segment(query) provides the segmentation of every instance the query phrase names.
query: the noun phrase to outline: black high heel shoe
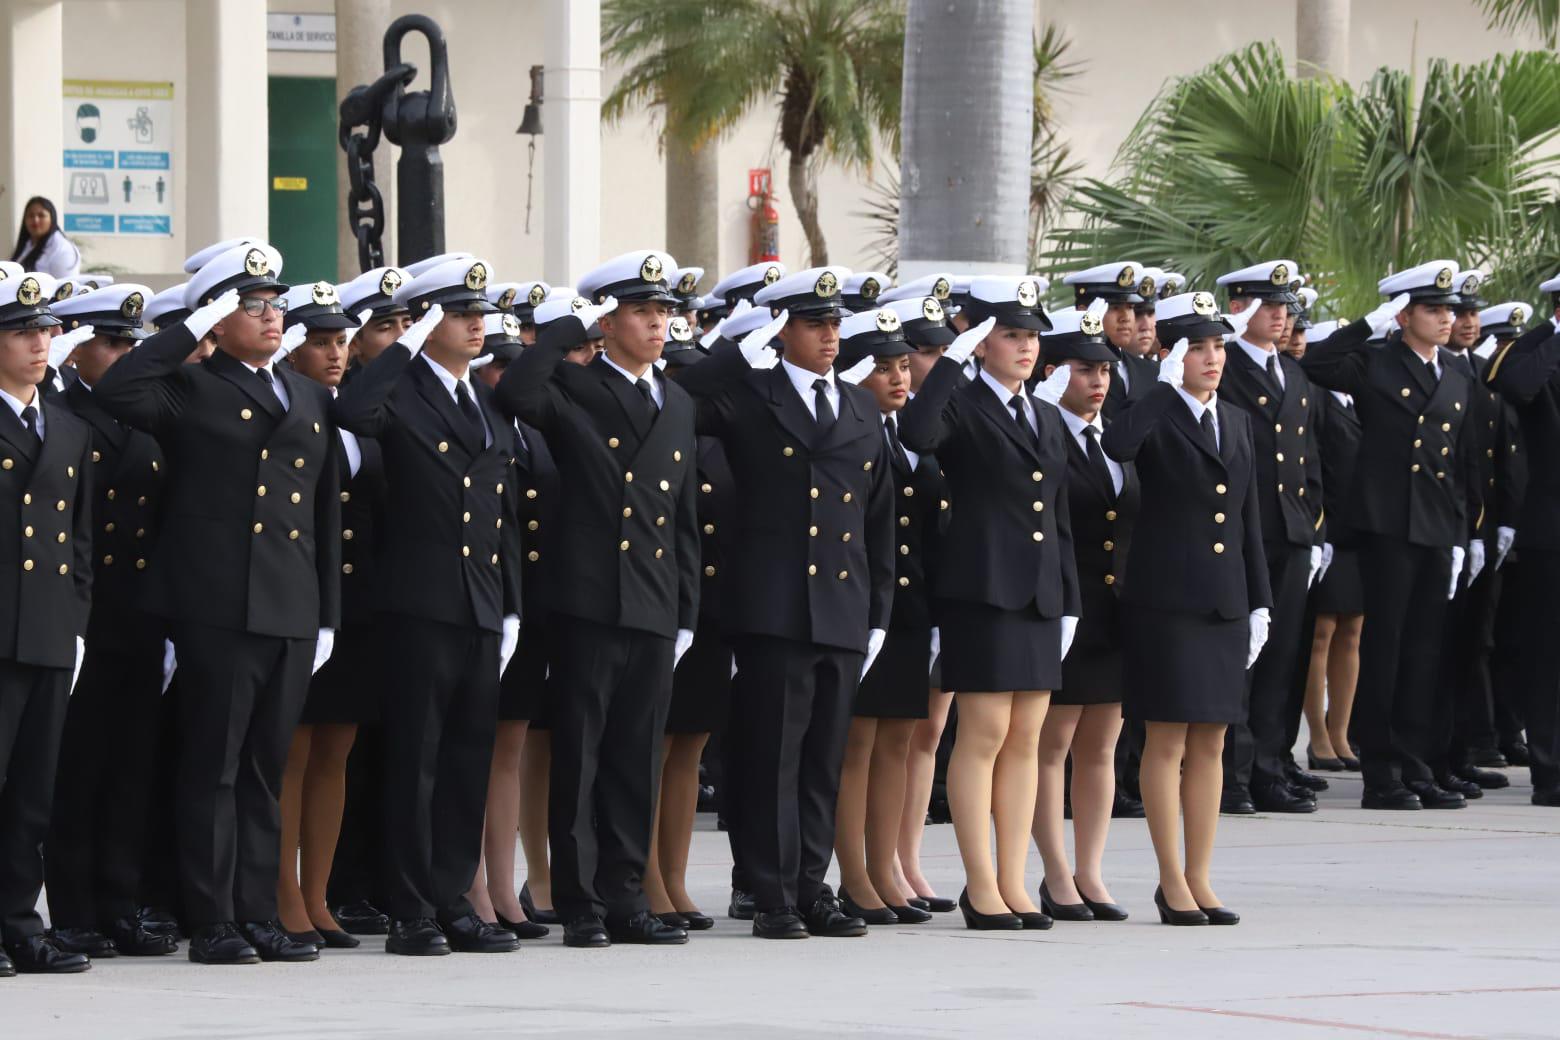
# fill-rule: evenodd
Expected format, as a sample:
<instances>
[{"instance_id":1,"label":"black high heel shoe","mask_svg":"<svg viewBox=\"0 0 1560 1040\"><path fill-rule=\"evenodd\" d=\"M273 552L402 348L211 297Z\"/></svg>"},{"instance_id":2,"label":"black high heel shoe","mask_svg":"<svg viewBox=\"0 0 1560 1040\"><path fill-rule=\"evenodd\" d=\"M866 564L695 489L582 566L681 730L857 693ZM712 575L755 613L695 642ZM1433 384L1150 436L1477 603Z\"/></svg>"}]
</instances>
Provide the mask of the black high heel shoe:
<instances>
[{"instance_id":1,"label":"black high heel shoe","mask_svg":"<svg viewBox=\"0 0 1560 1040\"><path fill-rule=\"evenodd\" d=\"M937 896L925 897L918 896L911 899L909 905L935 914L951 912L958 907L955 900Z\"/></svg>"},{"instance_id":2,"label":"black high heel shoe","mask_svg":"<svg viewBox=\"0 0 1560 1040\"><path fill-rule=\"evenodd\" d=\"M1054 919L1048 914L1044 912L1031 912L1013 911L1014 915L1018 917L1024 930L1048 930L1053 927Z\"/></svg>"},{"instance_id":3,"label":"black high heel shoe","mask_svg":"<svg viewBox=\"0 0 1560 1040\"><path fill-rule=\"evenodd\" d=\"M514 933L518 939L529 940L548 937L551 929L533 920L510 921L501 914L495 914L498 926L503 929Z\"/></svg>"},{"instance_id":4,"label":"black high heel shoe","mask_svg":"<svg viewBox=\"0 0 1560 1040\"><path fill-rule=\"evenodd\" d=\"M681 911L677 912L687 921L686 928L690 931L708 930L714 927L714 918L696 910L692 911Z\"/></svg>"},{"instance_id":5,"label":"black high heel shoe","mask_svg":"<svg viewBox=\"0 0 1560 1040\"><path fill-rule=\"evenodd\" d=\"M1210 908L1199 907L1210 925L1217 925L1230 926L1238 924L1240 920L1240 914L1223 906Z\"/></svg>"},{"instance_id":6,"label":"black high heel shoe","mask_svg":"<svg viewBox=\"0 0 1560 1040\"><path fill-rule=\"evenodd\" d=\"M1359 758L1352 756L1340 756L1340 761L1345 771L1353 772L1361 772L1361 764Z\"/></svg>"},{"instance_id":7,"label":"black high heel shoe","mask_svg":"<svg viewBox=\"0 0 1560 1040\"><path fill-rule=\"evenodd\" d=\"M899 924L914 925L925 923L931 920L933 915L928 910L909 904L902 906L889 904L887 908L895 913Z\"/></svg>"},{"instance_id":8,"label":"black high heel shoe","mask_svg":"<svg viewBox=\"0 0 1560 1040\"><path fill-rule=\"evenodd\" d=\"M528 881L522 885L518 898L521 906L529 920L538 924L549 925L560 924L560 918L555 909L540 910L534 902L529 891Z\"/></svg>"},{"instance_id":9,"label":"black high heel shoe","mask_svg":"<svg viewBox=\"0 0 1560 1040\"><path fill-rule=\"evenodd\" d=\"M861 906L851 899L842 885L838 892L839 901L848 916L859 918L868 925L893 925L899 923L899 917L893 909L885 905L879 908L868 908Z\"/></svg>"},{"instance_id":10,"label":"black high heel shoe","mask_svg":"<svg viewBox=\"0 0 1560 1040\"><path fill-rule=\"evenodd\" d=\"M1087 903L1058 904L1051 896L1044 880L1042 880L1039 889L1042 910L1056 921L1070 921L1081 922L1094 920L1094 915Z\"/></svg>"},{"instance_id":11,"label":"black high heel shoe","mask_svg":"<svg viewBox=\"0 0 1560 1040\"><path fill-rule=\"evenodd\" d=\"M1209 916L1200 909L1186 911L1173 909L1168 904L1161 887L1156 887L1154 899L1162 924L1178 926L1186 926L1205 925L1209 924Z\"/></svg>"},{"instance_id":12,"label":"black high heel shoe","mask_svg":"<svg viewBox=\"0 0 1560 1040\"><path fill-rule=\"evenodd\" d=\"M355 949L361 947L361 941L354 936L341 930L315 929L315 934L320 935L324 948L337 949Z\"/></svg>"},{"instance_id":13,"label":"black high heel shoe","mask_svg":"<svg viewBox=\"0 0 1560 1040\"><path fill-rule=\"evenodd\" d=\"M969 900L967 888L962 891L957 903L967 927L973 930L1023 930L1024 924L1019 916L1010 912L990 915L983 914L975 910Z\"/></svg>"},{"instance_id":14,"label":"black high heel shoe","mask_svg":"<svg viewBox=\"0 0 1560 1040\"><path fill-rule=\"evenodd\" d=\"M1118 904L1091 900L1078 885L1076 876L1073 881L1081 899L1093 914L1095 920L1105 922L1117 922L1127 920L1129 916L1128 912Z\"/></svg>"},{"instance_id":15,"label":"black high heel shoe","mask_svg":"<svg viewBox=\"0 0 1560 1040\"><path fill-rule=\"evenodd\" d=\"M1337 772L1345 771L1345 761L1340 757L1320 757L1308 749L1307 754L1308 769L1315 770Z\"/></svg>"}]
</instances>

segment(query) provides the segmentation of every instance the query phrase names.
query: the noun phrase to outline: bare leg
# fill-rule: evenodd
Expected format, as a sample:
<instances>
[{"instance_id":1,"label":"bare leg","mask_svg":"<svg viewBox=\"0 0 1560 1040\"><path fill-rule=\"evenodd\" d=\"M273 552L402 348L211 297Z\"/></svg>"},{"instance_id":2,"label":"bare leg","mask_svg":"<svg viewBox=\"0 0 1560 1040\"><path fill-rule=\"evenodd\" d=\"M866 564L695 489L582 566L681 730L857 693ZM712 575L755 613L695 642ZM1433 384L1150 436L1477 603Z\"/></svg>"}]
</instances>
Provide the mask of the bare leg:
<instances>
[{"instance_id":1,"label":"bare leg","mask_svg":"<svg viewBox=\"0 0 1560 1040\"><path fill-rule=\"evenodd\" d=\"M934 689L929 692L929 717L916 723L907 759L905 805L901 820L898 844L898 867L908 888L920 897L935 896L935 890L924 876L920 862L920 851L935 773L935 758L953 699L953 693Z\"/></svg>"},{"instance_id":2,"label":"bare leg","mask_svg":"<svg viewBox=\"0 0 1560 1040\"><path fill-rule=\"evenodd\" d=\"M326 889L339 837L345 802L347 761L357 733L356 724L323 724L312 727L301 815L301 889L308 916L316 930L340 931L340 927L327 908Z\"/></svg>"},{"instance_id":3,"label":"bare leg","mask_svg":"<svg viewBox=\"0 0 1560 1040\"><path fill-rule=\"evenodd\" d=\"M520 765L521 780L519 810L519 825L521 845L525 858L529 892L535 906L541 910L553 910L550 885L550 865L548 859L548 814L549 776L551 759L549 730L529 728L526 735Z\"/></svg>"},{"instance_id":4,"label":"bare leg","mask_svg":"<svg viewBox=\"0 0 1560 1040\"><path fill-rule=\"evenodd\" d=\"M514 923L525 919L516 894L515 876L516 834L518 828L520 795L520 765L529 722L506 720L498 723L487 798L483 851L486 900L496 915Z\"/></svg>"},{"instance_id":5,"label":"bare leg","mask_svg":"<svg viewBox=\"0 0 1560 1040\"><path fill-rule=\"evenodd\" d=\"M1356 692L1359 670L1359 647L1364 618L1363 614L1339 615L1327 667L1329 702L1326 727L1336 751L1349 752L1348 729Z\"/></svg>"},{"instance_id":6,"label":"bare leg","mask_svg":"<svg viewBox=\"0 0 1560 1040\"><path fill-rule=\"evenodd\" d=\"M302 809L312 727L300 724L295 730L289 749L280 798L281 822L280 870L277 885L277 901L279 918L285 930L292 932L306 932L312 928L298 877Z\"/></svg>"},{"instance_id":7,"label":"bare leg","mask_svg":"<svg viewBox=\"0 0 1560 1040\"><path fill-rule=\"evenodd\" d=\"M670 913L675 909L665 888L661 873L660 862L661 849L660 834L663 805L667 795L666 786L666 766L673 738L667 734L663 739L661 782L658 787L658 796L650 832L651 836L642 883L642 887L653 913L659 914Z\"/></svg>"},{"instance_id":8,"label":"bare leg","mask_svg":"<svg viewBox=\"0 0 1560 1040\"><path fill-rule=\"evenodd\" d=\"M1110 826L1115 790L1114 754L1122 724L1121 706L1118 702L1085 706L1072 741L1073 772L1072 781L1072 801L1076 864L1075 875L1079 893L1096 902L1113 902L1102 875L1102 861Z\"/></svg>"},{"instance_id":9,"label":"bare leg","mask_svg":"<svg viewBox=\"0 0 1560 1040\"><path fill-rule=\"evenodd\" d=\"M1012 693L958 693L959 725L948 770L948 793L956 839L965 871L970 903L978 913L994 915L1009 912L1000 892L991 852L991 827L993 792L993 770L1008 731L1013 704Z\"/></svg>"},{"instance_id":10,"label":"bare leg","mask_svg":"<svg viewBox=\"0 0 1560 1040\"><path fill-rule=\"evenodd\" d=\"M1185 828L1186 862L1185 875L1187 887L1200 907L1215 908L1223 905L1211 887L1210 874L1223 782L1222 752L1225 730L1225 724L1193 723L1187 727L1186 752L1181 789Z\"/></svg>"},{"instance_id":11,"label":"bare leg","mask_svg":"<svg viewBox=\"0 0 1560 1040\"><path fill-rule=\"evenodd\" d=\"M1078 902L1065 842L1064 804L1065 765L1083 709L1073 705L1052 705L1041 728L1038 751L1038 778L1036 804L1032 822L1032 834L1042 858L1047 889L1056 902L1066 904Z\"/></svg>"},{"instance_id":12,"label":"bare leg","mask_svg":"<svg viewBox=\"0 0 1560 1040\"><path fill-rule=\"evenodd\" d=\"M840 887L857 904L868 909L876 909L885 905L869 880L864 846L866 825L869 771L878 722L876 718L856 716L851 719L838 790L835 826L835 850L840 872Z\"/></svg>"},{"instance_id":13,"label":"bare leg","mask_svg":"<svg viewBox=\"0 0 1560 1040\"><path fill-rule=\"evenodd\" d=\"M867 872L878 897L890 905L905 906L915 893L900 883L895 874L896 849L899 829L903 814L906 777L906 761L916 719L879 719L872 752L867 792L865 835Z\"/></svg>"},{"instance_id":14,"label":"bare leg","mask_svg":"<svg viewBox=\"0 0 1560 1040\"><path fill-rule=\"evenodd\" d=\"M1327 691L1330 650L1338 620L1336 615L1318 614L1315 621L1304 701L1304 713L1308 730L1311 753L1320 758L1337 757L1338 751L1331 739L1328 726Z\"/></svg>"},{"instance_id":15,"label":"bare leg","mask_svg":"<svg viewBox=\"0 0 1560 1040\"><path fill-rule=\"evenodd\" d=\"M664 758L658 827L658 858L660 877L672 909L684 912L699 909L685 888L691 837L697 813L700 759L710 733L671 735Z\"/></svg>"},{"instance_id":16,"label":"bare leg","mask_svg":"<svg viewBox=\"0 0 1560 1040\"><path fill-rule=\"evenodd\" d=\"M1158 864L1160 885L1170 908L1189 911L1196 908L1196 902L1187 884L1180 853L1181 775L1183 758L1186 751L1188 724L1148 721L1145 725L1145 742L1140 769L1141 789L1149 831Z\"/></svg>"},{"instance_id":17,"label":"bare leg","mask_svg":"<svg viewBox=\"0 0 1560 1040\"><path fill-rule=\"evenodd\" d=\"M1038 771L1037 760L1039 737L1050 701L1050 691L1018 691L1013 694L1009 728L995 762L992 799L996 833L997 881L1002 899L1012 911L1018 913L1039 912L1027 888L1026 871L1035 806Z\"/></svg>"}]
</instances>

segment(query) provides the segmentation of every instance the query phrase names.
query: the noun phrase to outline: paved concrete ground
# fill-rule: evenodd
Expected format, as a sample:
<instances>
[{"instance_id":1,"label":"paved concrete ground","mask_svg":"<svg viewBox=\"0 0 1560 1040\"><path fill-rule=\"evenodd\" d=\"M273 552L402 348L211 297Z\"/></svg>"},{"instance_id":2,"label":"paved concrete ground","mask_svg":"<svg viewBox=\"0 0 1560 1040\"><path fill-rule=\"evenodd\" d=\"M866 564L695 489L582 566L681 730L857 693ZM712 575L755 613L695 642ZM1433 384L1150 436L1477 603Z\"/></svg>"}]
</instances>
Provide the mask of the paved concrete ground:
<instances>
[{"instance_id":1,"label":"paved concrete ground","mask_svg":"<svg viewBox=\"0 0 1560 1040\"><path fill-rule=\"evenodd\" d=\"M1153 861L1143 821L1117 821L1106 863L1115 895L1133 914L1125 924L1059 924L1047 933L973 933L948 914L923 927L876 929L865 939L765 943L726 918L685 947L659 951L628 947L589 952L564 949L556 936L509 956L456 955L431 961L386 957L377 940L311 965L204 969L179 958L101 962L82 977L0 979L0 1035L7 1037L221 1038L234 1037L474 1037L507 1035L772 1038L856 1035L891 1037L1264 1037L1560 1037L1560 811L1529 806L1525 771L1511 771L1518 785L1457 812L1367 814L1358 809L1358 778L1337 779L1316 816L1224 819L1216 878L1220 894L1245 917L1236 928L1171 929L1158 925L1152 906ZM712 914L725 910L726 840L703 816L693 849L693 893ZM957 895L962 879L950 826L928 828L927 871L946 895Z\"/></svg>"}]
</instances>

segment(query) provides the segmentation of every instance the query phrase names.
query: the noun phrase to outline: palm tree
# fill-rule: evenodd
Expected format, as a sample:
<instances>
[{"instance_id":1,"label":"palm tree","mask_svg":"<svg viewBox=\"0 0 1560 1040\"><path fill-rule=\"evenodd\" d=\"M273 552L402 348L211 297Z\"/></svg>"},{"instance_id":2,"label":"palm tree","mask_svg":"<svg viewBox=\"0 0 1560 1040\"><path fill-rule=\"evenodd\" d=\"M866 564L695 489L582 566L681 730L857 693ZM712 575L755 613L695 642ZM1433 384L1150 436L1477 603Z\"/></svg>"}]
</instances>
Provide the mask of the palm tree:
<instances>
[{"instance_id":1,"label":"palm tree","mask_svg":"<svg viewBox=\"0 0 1560 1040\"><path fill-rule=\"evenodd\" d=\"M1560 164L1550 146L1560 124L1560 59L1546 53L1519 53L1467 67L1432 61L1419 91L1406 73L1383 68L1358 91L1333 78L1294 79L1275 45L1255 44L1172 84L1153 102L1118 154L1114 178L1083 181L1073 202L1074 224L1060 232L1048 259L1061 270L1106 256L1137 255L1185 272L1194 284L1209 285L1218 274L1262 256L1290 255L1317 278L1315 286L1334 314L1358 314L1376 301L1376 278L1416 260L1446 256L1493 271L1492 293L1531 294L1531 271L1553 268L1557 259L1554 175Z\"/></svg>"},{"instance_id":2,"label":"palm tree","mask_svg":"<svg viewBox=\"0 0 1560 1040\"><path fill-rule=\"evenodd\" d=\"M1560 45L1560 0L1478 0L1479 5L1484 11L1491 26L1513 32L1520 31L1532 31L1540 38L1544 46L1553 49Z\"/></svg>"},{"instance_id":3,"label":"palm tree","mask_svg":"<svg viewBox=\"0 0 1560 1040\"><path fill-rule=\"evenodd\" d=\"M602 9L603 55L626 66L623 75L603 102L603 116L610 120L639 105L662 104L668 126L700 143L724 134L757 105L779 97L778 137L788 156L788 181L793 203L807 239L812 265L828 263L827 242L818 219L817 162L830 159L849 167L871 169L876 134L897 142L904 19L901 3L886 0L607 0Z\"/></svg>"}]
</instances>

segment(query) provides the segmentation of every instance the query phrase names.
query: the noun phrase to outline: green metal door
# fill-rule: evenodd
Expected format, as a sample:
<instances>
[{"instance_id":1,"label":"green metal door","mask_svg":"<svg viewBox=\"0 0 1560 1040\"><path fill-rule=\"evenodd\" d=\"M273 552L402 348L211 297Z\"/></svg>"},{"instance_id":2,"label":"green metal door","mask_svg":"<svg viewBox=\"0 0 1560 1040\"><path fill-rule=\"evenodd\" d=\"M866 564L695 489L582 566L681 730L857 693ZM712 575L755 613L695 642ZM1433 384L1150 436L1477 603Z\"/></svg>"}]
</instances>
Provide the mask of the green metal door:
<instances>
[{"instance_id":1,"label":"green metal door","mask_svg":"<svg viewBox=\"0 0 1560 1040\"><path fill-rule=\"evenodd\" d=\"M269 82L269 109L270 241L285 257L284 280L294 284L317 280L336 281L338 201L336 194L337 114L334 78L270 77Z\"/></svg>"}]
</instances>

